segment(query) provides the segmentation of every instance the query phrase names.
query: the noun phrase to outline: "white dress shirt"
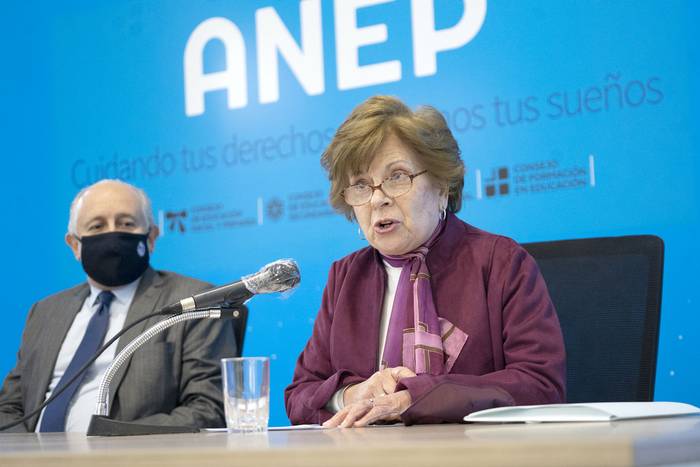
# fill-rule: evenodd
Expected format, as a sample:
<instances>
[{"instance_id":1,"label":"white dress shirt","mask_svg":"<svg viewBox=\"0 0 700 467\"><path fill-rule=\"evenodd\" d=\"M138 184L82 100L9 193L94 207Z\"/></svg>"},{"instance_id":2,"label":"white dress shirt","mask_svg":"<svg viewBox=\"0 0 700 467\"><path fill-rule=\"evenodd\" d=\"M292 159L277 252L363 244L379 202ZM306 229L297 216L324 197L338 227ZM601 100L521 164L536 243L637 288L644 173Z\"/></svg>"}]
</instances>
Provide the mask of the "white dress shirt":
<instances>
[{"instance_id":1,"label":"white dress shirt","mask_svg":"<svg viewBox=\"0 0 700 467\"><path fill-rule=\"evenodd\" d=\"M380 368L388 331L393 305L400 276L402 269L401 267L394 267L385 261L383 261L385 269L387 273L387 279L380 321L379 344L379 349L377 357L377 367ZM336 413L344 407L343 399L343 395L348 386L345 386L334 393L325 408L332 413Z\"/></svg>"},{"instance_id":2,"label":"white dress shirt","mask_svg":"<svg viewBox=\"0 0 700 467\"><path fill-rule=\"evenodd\" d=\"M377 357L377 367L380 368L384 349L388 332L393 305L402 268L400 267L394 267L385 261L384 262L385 269L387 273L387 282L384 297L382 311L380 320L379 351Z\"/></svg>"},{"instance_id":3,"label":"white dress shirt","mask_svg":"<svg viewBox=\"0 0 700 467\"><path fill-rule=\"evenodd\" d=\"M86 432L92 415L96 409L98 386L105 372L115 357L118 340L96 359L91 367L87 369L82 383L75 393L67 412L65 427L65 432ZM96 301L102 290L90 285L90 294L84 302L81 309L77 314L63 342L59 352L45 400L49 397L58 384L69 365L83 338L90 320L99 307ZM130 306L135 294L140 278L131 283L111 290L115 296L110 305L110 319L104 342L108 341L122 329ZM39 432L45 408L41 413L35 431Z\"/></svg>"}]
</instances>

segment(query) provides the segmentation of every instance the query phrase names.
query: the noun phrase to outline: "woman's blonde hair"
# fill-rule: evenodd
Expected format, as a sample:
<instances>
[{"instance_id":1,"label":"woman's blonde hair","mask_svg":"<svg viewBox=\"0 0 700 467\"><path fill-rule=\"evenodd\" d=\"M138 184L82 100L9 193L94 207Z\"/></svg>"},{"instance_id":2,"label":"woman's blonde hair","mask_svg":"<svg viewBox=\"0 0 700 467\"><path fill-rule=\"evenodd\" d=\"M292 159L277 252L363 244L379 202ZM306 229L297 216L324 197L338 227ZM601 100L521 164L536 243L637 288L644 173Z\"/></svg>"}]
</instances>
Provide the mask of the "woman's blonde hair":
<instances>
[{"instance_id":1,"label":"woman's blonde hair","mask_svg":"<svg viewBox=\"0 0 700 467\"><path fill-rule=\"evenodd\" d=\"M460 150L442 114L431 106L421 106L414 112L397 98L390 96L374 96L357 106L337 130L333 139L322 155L321 163L328 173L331 184L330 202L334 209L343 214L351 221L354 217L354 210L344 201L343 192L349 184L349 176L366 171L380 146L390 135L394 135L407 147L413 151L422 167L426 169L431 178L448 196L447 210L454 213L458 212L461 207L464 178L464 165L460 157Z\"/></svg>"}]
</instances>

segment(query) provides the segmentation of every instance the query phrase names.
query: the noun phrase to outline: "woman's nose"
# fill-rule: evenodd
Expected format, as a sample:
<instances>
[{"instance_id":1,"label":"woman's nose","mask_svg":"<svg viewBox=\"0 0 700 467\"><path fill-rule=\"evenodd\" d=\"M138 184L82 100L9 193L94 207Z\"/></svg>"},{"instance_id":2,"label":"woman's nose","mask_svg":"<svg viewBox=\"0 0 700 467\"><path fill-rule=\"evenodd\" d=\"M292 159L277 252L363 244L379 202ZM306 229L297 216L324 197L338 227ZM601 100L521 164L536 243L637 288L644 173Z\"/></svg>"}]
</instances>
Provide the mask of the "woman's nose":
<instances>
[{"instance_id":1,"label":"woman's nose","mask_svg":"<svg viewBox=\"0 0 700 467\"><path fill-rule=\"evenodd\" d=\"M373 207L379 207L390 204L394 200L385 194L381 186L379 186L374 189L371 197L370 202Z\"/></svg>"}]
</instances>

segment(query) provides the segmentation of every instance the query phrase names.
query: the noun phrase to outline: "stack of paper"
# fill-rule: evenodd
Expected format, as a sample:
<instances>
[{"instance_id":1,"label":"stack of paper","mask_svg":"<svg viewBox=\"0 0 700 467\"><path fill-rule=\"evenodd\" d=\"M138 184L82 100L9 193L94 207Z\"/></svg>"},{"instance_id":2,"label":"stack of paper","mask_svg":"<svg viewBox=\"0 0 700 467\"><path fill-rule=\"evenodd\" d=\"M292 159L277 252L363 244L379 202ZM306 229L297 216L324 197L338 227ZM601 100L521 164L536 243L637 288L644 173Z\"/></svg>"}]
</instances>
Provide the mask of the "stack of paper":
<instances>
[{"instance_id":1,"label":"stack of paper","mask_svg":"<svg viewBox=\"0 0 700 467\"><path fill-rule=\"evenodd\" d=\"M463 417L466 422L498 423L513 422L575 422L606 421L696 414L700 414L700 408L689 404L673 402L605 402L603 403L584 403L502 407L475 412Z\"/></svg>"}]
</instances>

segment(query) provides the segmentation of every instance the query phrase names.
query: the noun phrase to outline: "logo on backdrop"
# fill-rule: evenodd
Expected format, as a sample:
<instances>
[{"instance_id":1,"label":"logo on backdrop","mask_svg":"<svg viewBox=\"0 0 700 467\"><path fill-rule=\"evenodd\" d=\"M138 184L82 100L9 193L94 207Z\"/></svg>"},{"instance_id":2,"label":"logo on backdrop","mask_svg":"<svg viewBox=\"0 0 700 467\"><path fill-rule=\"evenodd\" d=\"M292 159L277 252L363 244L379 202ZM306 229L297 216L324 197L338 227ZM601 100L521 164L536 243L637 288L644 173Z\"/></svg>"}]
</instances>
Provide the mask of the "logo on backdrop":
<instances>
[{"instance_id":1,"label":"logo on backdrop","mask_svg":"<svg viewBox=\"0 0 700 467\"><path fill-rule=\"evenodd\" d=\"M255 35L258 99L259 103L274 103L280 99L279 70L279 58L282 57L305 93L310 96L324 94L326 87L326 67L323 45L333 43L328 39L329 31L323 31L321 0L304 0L299 2L300 44L294 37L273 7L259 8L255 13ZM191 33L185 46L183 62L185 114L190 117L201 115L205 112L205 94L214 91L226 91L228 109L245 108L248 104L247 68L249 61L245 39L237 25L228 18L214 17L201 22ZM357 20L359 11L387 1L383 0L358 1L335 0L333 4L337 89L348 90L402 80L401 61L394 57L387 61L363 65L359 64L360 48L385 43L391 35L386 23L376 22L369 26L358 27ZM435 75L437 71L437 53L464 47L479 33L486 17L486 0L463 0L463 14L455 25L448 28L435 29L435 0L411 0L410 7L414 76L421 77ZM210 41L219 41L224 47L225 63L223 71L204 72L204 51ZM402 3L395 3L394 8L400 8Z\"/></svg>"},{"instance_id":2,"label":"logo on backdrop","mask_svg":"<svg viewBox=\"0 0 700 467\"><path fill-rule=\"evenodd\" d=\"M276 197L267 202L266 210L267 216L271 219L275 221L279 220L283 217L284 213L284 204L282 200Z\"/></svg>"},{"instance_id":3,"label":"logo on backdrop","mask_svg":"<svg viewBox=\"0 0 700 467\"><path fill-rule=\"evenodd\" d=\"M221 202L212 202L175 210L160 211L159 216L161 232L185 234L186 232L199 233L261 226L268 222L278 222L282 220L287 220L292 222L305 221L337 215L330 206L326 192L321 189L290 193L285 196L276 195L265 198L259 197L246 204L228 205Z\"/></svg>"},{"instance_id":4,"label":"logo on backdrop","mask_svg":"<svg viewBox=\"0 0 700 467\"><path fill-rule=\"evenodd\" d=\"M509 178L509 172L508 167L500 167L491 170L490 176L485 178L485 192L487 197L492 197L497 194L502 196L508 194L510 189Z\"/></svg>"},{"instance_id":5,"label":"logo on backdrop","mask_svg":"<svg viewBox=\"0 0 700 467\"><path fill-rule=\"evenodd\" d=\"M177 212L169 211L165 211L165 218L168 224L168 232L174 232L185 233L186 229L184 221L187 216L187 210L182 210Z\"/></svg>"},{"instance_id":6,"label":"logo on backdrop","mask_svg":"<svg viewBox=\"0 0 700 467\"><path fill-rule=\"evenodd\" d=\"M591 153L585 161L564 166L559 160L554 159L514 164L510 166L500 165L484 170L475 168L474 175L474 193L465 193L465 199L472 200L478 200L504 197L513 195L517 196L555 192L567 190L594 188L596 184L595 173L595 156Z\"/></svg>"}]
</instances>

